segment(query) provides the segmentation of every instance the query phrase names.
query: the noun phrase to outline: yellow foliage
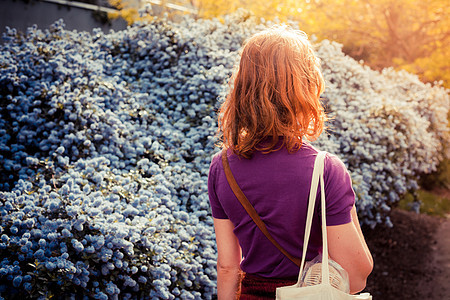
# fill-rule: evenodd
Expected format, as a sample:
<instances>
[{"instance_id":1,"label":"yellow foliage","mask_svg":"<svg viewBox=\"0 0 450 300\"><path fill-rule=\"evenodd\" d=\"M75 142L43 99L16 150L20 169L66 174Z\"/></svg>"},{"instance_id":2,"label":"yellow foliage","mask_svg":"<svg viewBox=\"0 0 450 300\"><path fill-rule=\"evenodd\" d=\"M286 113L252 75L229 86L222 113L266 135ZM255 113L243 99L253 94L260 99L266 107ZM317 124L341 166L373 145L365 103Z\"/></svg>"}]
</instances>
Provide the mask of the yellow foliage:
<instances>
[{"instance_id":1,"label":"yellow foliage","mask_svg":"<svg viewBox=\"0 0 450 300\"><path fill-rule=\"evenodd\" d=\"M450 73L450 7L447 0L430 0L426 1L420 0L342 0L338 1L323 1L328 9L316 10L312 15L326 14L329 21L328 24L318 24L316 29L321 37L333 39L343 43L348 54L358 59L364 59L368 65L377 69L390 66L416 73L425 81L433 81L442 80L445 87L450 87L449 77Z\"/></svg>"},{"instance_id":2,"label":"yellow foliage","mask_svg":"<svg viewBox=\"0 0 450 300\"><path fill-rule=\"evenodd\" d=\"M404 69L409 72L417 74L423 81L432 82L438 81L442 81L443 86L450 88L450 47L445 47L435 51L430 55L426 57L422 57L417 59L412 63L398 62L397 64L400 68Z\"/></svg>"},{"instance_id":3,"label":"yellow foliage","mask_svg":"<svg viewBox=\"0 0 450 300\"><path fill-rule=\"evenodd\" d=\"M195 3L197 7L198 11L198 16L202 18L213 18L228 14L235 11L239 8L237 1L218 0L214 1L208 1L200 0Z\"/></svg>"},{"instance_id":4,"label":"yellow foliage","mask_svg":"<svg viewBox=\"0 0 450 300\"><path fill-rule=\"evenodd\" d=\"M450 53L449 49L450 37L450 6L447 0L305 0L301 1L289 0L269 0L261 1L239 0L197 0L200 17L212 18L231 12L241 7L251 11L258 17L269 19L277 18L281 21L292 20L298 22L300 28L310 35L314 34L320 39L328 39L337 41L344 44L344 51L359 60L363 60L372 67L378 69L390 66L404 69L417 74L425 81L443 80L445 87L450 87Z\"/></svg>"},{"instance_id":5,"label":"yellow foliage","mask_svg":"<svg viewBox=\"0 0 450 300\"><path fill-rule=\"evenodd\" d=\"M141 19L139 15L137 6L133 5L132 1L116 0L109 0L109 3L117 9L119 10L119 13L109 13L108 16L111 19L120 17L127 21L128 24L131 24Z\"/></svg>"}]
</instances>

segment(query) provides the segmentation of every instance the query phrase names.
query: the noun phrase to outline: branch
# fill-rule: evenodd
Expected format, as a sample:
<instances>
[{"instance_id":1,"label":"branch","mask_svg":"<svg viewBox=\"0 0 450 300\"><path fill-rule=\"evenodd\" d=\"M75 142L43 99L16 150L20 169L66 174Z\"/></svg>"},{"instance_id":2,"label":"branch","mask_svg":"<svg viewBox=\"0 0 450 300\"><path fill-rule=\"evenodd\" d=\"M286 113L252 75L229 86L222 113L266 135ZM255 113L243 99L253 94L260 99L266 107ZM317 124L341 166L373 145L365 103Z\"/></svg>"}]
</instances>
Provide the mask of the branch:
<instances>
[{"instance_id":1,"label":"branch","mask_svg":"<svg viewBox=\"0 0 450 300\"><path fill-rule=\"evenodd\" d=\"M371 1L365 0L363 1L366 3L366 7L368 7L368 14L369 12L372 18L371 19L372 22L380 32L383 32L384 30L378 22L378 18L375 17L376 14L375 11L376 10L373 5Z\"/></svg>"},{"instance_id":2,"label":"branch","mask_svg":"<svg viewBox=\"0 0 450 300\"><path fill-rule=\"evenodd\" d=\"M392 41L396 43L400 48L405 56L404 58L408 60L410 62L413 56L411 53L411 46L406 43L406 40L401 38L398 34L396 30L398 27L396 23L398 23L393 20L393 12L392 7L389 7L389 8L385 10L383 14L384 14L388 28L390 34L392 38Z\"/></svg>"}]
</instances>

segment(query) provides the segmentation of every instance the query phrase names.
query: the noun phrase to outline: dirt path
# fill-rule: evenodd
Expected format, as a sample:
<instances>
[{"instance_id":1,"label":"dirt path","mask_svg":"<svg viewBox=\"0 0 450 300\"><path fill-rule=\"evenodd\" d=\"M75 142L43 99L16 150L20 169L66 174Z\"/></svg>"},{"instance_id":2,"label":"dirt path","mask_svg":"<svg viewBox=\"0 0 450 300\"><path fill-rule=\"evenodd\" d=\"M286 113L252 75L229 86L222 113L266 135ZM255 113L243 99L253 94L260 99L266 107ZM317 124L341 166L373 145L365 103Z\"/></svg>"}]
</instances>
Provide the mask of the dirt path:
<instances>
[{"instance_id":1,"label":"dirt path","mask_svg":"<svg viewBox=\"0 0 450 300\"><path fill-rule=\"evenodd\" d=\"M363 227L364 235L375 262L374 269L367 282L366 291L371 293L375 300L413 299L422 300L450 300L450 214L445 218L415 213L399 209L393 209L390 216L394 227L378 226L374 229ZM445 190L445 197L449 198L450 190Z\"/></svg>"},{"instance_id":2,"label":"dirt path","mask_svg":"<svg viewBox=\"0 0 450 300\"><path fill-rule=\"evenodd\" d=\"M368 280L366 288L373 296L375 300L413 299L422 300L446 300L450 299L444 292L443 288L448 285L448 279L443 278L444 270L439 264L443 264L442 259L437 253L449 253L450 244L442 245L443 240L437 238L438 233L448 237L450 230L444 227L444 219L398 209L394 209L391 214L391 219L395 227L377 226L374 230L364 227L364 234L374 260L374 269ZM436 278L440 278L438 283Z\"/></svg>"},{"instance_id":3,"label":"dirt path","mask_svg":"<svg viewBox=\"0 0 450 300\"><path fill-rule=\"evenodd\" d=\"M450 215L447 215L446 219L439 227L437 231L435 236L436 244L433 248L434 256L434 263L437 270L435 278L435 286L431 292L431 296L430 300L450 299L450 232Z\"/></svg>"}]
</instances>

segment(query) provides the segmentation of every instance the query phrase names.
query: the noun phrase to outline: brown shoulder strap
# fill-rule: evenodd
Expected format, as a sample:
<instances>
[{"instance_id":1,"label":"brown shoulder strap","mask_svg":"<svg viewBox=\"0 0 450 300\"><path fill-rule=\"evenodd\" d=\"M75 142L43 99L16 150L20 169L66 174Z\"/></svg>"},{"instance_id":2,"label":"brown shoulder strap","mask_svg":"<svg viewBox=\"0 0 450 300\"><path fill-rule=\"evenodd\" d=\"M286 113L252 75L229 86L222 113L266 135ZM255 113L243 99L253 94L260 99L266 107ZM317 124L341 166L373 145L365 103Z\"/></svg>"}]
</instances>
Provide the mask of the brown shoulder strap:
<instances>
[{"instance_id":1,"label":"brown shoulder strap","mask_svg":"<svg viewBox=\"0 0 450 300\"><path fill-rule=\"evenodd\" d=\"M270 234L265 225L254 208L240 188L237 183L231 171L228 160L227 156L226 149L222 153L222 161L226 177L229 184L234 193L244 208L264 235L288 258L298 266L300 266L300 259L293 256L286 251Z\"/></svg>"}]
</instances>

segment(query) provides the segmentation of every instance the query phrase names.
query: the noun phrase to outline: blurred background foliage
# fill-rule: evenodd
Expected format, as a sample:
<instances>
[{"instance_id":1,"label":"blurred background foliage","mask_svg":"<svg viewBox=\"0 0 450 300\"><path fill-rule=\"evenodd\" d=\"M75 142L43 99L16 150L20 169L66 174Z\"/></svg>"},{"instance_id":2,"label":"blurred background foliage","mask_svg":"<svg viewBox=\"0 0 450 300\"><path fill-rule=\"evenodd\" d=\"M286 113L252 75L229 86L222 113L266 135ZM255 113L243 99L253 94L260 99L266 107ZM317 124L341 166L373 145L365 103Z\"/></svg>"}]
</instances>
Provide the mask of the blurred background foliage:
<instances>
[{"instance_id":1,"label":"blurred background foliage","mask_svg":"<svg viewBox=\"0 0 450 300\"><path fill-rule=\"evenodd\" d=\"M149 18L155 15L166 14L171 18L189 13L199 18L220 18L239 9L246 9L257 19L287 21L298 23L301 29L320 40L327 39L342 43L344 52L354 58L377 70L387 67L392 67L416 74L425 82L439 82L446 87L450 88L450 7L448 0L291 0L170 0L108 0L112 5L121 11L115 17L119 15L131 23ZM148 12L147 16L138 13L140 9Z\"/></svg>"}]
</instances>

